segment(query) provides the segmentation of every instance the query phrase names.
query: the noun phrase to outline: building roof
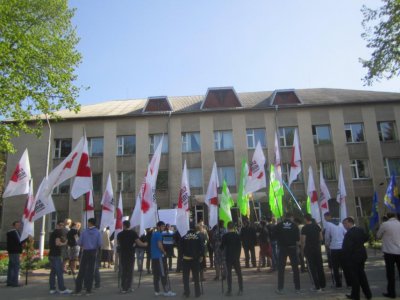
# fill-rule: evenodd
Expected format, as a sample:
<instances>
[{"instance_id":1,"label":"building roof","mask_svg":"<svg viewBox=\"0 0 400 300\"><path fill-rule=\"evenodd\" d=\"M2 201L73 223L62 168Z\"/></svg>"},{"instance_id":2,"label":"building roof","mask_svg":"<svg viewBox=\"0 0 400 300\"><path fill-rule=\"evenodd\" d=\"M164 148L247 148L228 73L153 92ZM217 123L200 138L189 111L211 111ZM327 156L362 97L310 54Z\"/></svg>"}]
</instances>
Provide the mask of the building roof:
<instances>
[{"instance_id":1,"label":"building roof","mask_svg":"<svg viewBox=\"0 0 400 300\"><path fill-rule=\"evenodd\" d=\"M400 102L400 93L336 89L317 88L319 89L301 89L289 90L294 92L299 99L299 103L280 104L279 106L291 107L314 106L336 105L370 103ZM232 107L227 108L203 109L201 106L205 99L206 95L168 97L173 113L191 113L207 111L245 110L264 109L271 109L275 108L274 102L275 96L280 90L275 91L245 92L236 94L242 106ZM124 116L138 116L142 115L148 99L133 99L131 100L120 100L108 101L96 104L82 106L80 111L77 114L67 110L62 110L57 113L63 119L88 118ZM153 112L153 114L163 114L170 112L163 110Z\"/></svg>"}]
</instances>

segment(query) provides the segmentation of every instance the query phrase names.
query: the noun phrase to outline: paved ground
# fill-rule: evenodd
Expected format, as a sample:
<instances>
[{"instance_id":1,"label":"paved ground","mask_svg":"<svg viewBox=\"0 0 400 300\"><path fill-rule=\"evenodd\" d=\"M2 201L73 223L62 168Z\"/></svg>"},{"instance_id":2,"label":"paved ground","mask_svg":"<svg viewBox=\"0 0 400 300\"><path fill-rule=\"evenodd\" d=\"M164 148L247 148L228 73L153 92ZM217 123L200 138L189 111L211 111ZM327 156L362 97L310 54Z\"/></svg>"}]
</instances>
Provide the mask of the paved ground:
<instances>
[{"instance_id":1,"label":"paved ground","mask_svg":"<svg viewBox=\"0 0 400 300\"><path fill-rule=\"evenodd\" d=\"M328 268L325 268L328 285L324 292L320 293L310 292L311 285L308 273L301 274L301 286L303 293L302 295L295 294L290 267L287 267L285 277L285 295L278 295L274 293L277 283L277 273L267 273L266 269L259 272L252 268L248 269L243 269L244 283L244 292L243 296L236 296L237 289L237 279L235 275L233 277L233 298L240 299L252 299L256 300L263 299L301 299L305 298L320 299L345 299L345 295L350 290L342 289L335 289L331 288L331 276ZM147 274L143 275L141 282L141 286L137 289L138 279L138 274L135 272L134 282L135 292L123 295L118 293L117 278L116 273L110 269L101 269L102 284L100 289L94 291L94 293L91 297L99 300L106 299L117 298L122 300L134 298L139 299L151 299L155 298L152 285L152 276ZM69 295L48 295L48 270L37 270L29 278L28 285L18 288L6 287L4 283L0 285L0 298L4 300L47 299L55 298L61 299L74 297ZM385 289L386 283L383 259L381 251L370 251L366 269L374 299L385 299L381 295ZM228 297L223 296L221 281L212 281L215 274L215 270L209 269L205 274L206 281L203 284L204 293L202 297L204 299L214 300ZM171 286L177 294L177 298L181 298L183 292L182 277L181 273L171 273L170 278ZM73 279L71 275L66 275L65 278L67 288L74 289ZM226 292L226 282L224 282L224 287ZM85 296L73 298L86 298ZM193 295L193 286L191 286Z\"/></svg>"}]
</instances>

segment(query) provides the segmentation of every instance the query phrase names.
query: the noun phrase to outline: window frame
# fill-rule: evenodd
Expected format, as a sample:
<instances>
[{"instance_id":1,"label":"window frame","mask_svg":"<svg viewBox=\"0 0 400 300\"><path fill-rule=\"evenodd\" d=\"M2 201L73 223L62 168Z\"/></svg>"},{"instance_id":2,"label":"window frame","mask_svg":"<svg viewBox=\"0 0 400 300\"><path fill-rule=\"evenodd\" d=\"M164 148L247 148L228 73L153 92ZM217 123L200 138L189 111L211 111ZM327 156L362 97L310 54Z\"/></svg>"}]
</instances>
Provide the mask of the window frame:
<instances>
[{"instance_id":1,"label":"window frame","mask_svg":"<svg viewBox=\"0 0 400 300\"><path fill-rule=\"evenodd\" d=\"M284 127L280 127L278 128L279 138L279 145L281 148L286 147L292 147L294 142L294 133L297 128L296 126L288 126ZM293 135L292 140L290 145L288 139L289 137L289 132L285 132L289 130L292 131L293 131Z\"/></svg>"},{"instance_id":2,"label":"window frame","mask_svg":"<svg viewBox=\"0 0 400 300\"><path fill-rule=\"evenodd\" d=\"M350 161L350 166L352 178L352 180L359 180L370 179L371 177L370 173L368 160L364 159L353 159L351 160ZM366 175L366 177L360 177L360 172L362 172L362 170L360 170L359 162L361 162L364 164L364 168L365 168L364 172ZM353 176L356 175L356 177Z\"/></svg>"},{"instance_id":3,"label":"window frame","mask_svg":"<svg viewBox=\"0 0 400 300\"><path fill-rule=\"evenodd\" d=\"M131 171L118 171L117 174L117 193L122 192L124 193L125 192L127 193L134 192L135 188L135 173ZM130 189L126 189L125 184L127 179L128 181L130 176L132 176L132 181L130 185ZM128 178L124 178L127 176L128 176Z\"/></svg>"},{"instance_id":4,"label":"window frame","mask_svg":"<svg viewBox=\"0 0 400 300\"><path fill-rule=\"evenodd\" d=\"M57 159L65 158L71 153L72 149L72 139L70 138L56 138L58 139L54 139L54 158ZM67 152L65 156L63 156L63 142L68 142L69 144L69 149L68 154Z\"/></svg>"},{"instance_id":5,"label":"window frame","mask_svg":"<svg viewBox=\"0 0 400 300\"><path fill-rule=\"evenodd\" d=\"M136 136L134 135L121 135L116 137L116 156L128 156L135 155L136 151ZM125 148L126 150L125 144L126 146L126 139L131 137L132 139L133 137L133 149L127 153L126 154Z\"/></svg>"},{"instance_id":6,"label":"window frame","mask_svg":"<svg viewBox=\"0 0 400 300\"><path fill-rule=\"evenodd\" d=\"M266 133L266 129L264 128L247 128L246 131L246 138L247 148L250 149L255 149L258 141L260 141L262 149L263 148L267 148ZM261 133L262 130L263 141L255 139L257 138L256 131L258 131ZM253 145L249 145L249 139L250 137Z\"/></svg>"},{"instance_id":7,"label":"window frame","mask_svg":"<svg viewBox=\"0 0 400 300\"><path fill-rule=\"evenodd\" d=\"M345 127L345 134L346 142L347 144L358 143L363 143L365 142L364 125L363 123L346 123L344 127ZM354 126L356 126L359 125L361 129L362 133L362 141L357 141L355 140L355 136L356 136ZM347 134L347 132L350 132L351 137L351 141L348 141Z\"/></svg>"},{"instance_id":8,"label":"window frame","mask_svg":"<svg viewBox=\"0 0 400 300\"><path fill-rule=\"evenodd\" d=\"M399 168L398 172L397 170L391 170L390 167L389 160L397 160L400 167L400 158L400 157L384 157L383 159L384 165L384 169L386 178L390 178L392 173L396 174L394 175L396 176L400 176L400 168Z\"/></svg>"},{"instance_id":9,"label":"window frame","mask_svg":"<svg viewBox=\"0 0 400 300\"><path fill-rule=\"evenodd\" d=\"M159 133L155 134L149 134L149 153L153 155L156 150L156 148L162 137L163 136L164 136L163 145L162 144L161 154L166 154L169 152L168 135L167 133ZM157 142L156 146L155 144L155 138Z\"/></svg>"},{"instance_id":10,"label":"window frame","mask_svg":"<svg viewBox=\"0 0 400 300\"><path fill-rule=\"evenodd\" d=\"M377 121L379 139L382 142L392 142L397 140L396 123L395 121L379 121L378 123ZM391 124L392 126L393 134L393 138L391 139L385 139L383 134L384 128L382 128L382 125L386 123L387 124Z\"/></svg>"},{"instance_id":11,"label":"window frame","mask_svg":"<svg viewBox=\"0 0 400 300\"><path fill-rule=\"evenodd\" d=\"M313 139L314 145L327 145L332 144L332 137L330 125L325 125L319 124L321 125L312 125L312 129ZM328 130L329 136L329 140L326 142L322 142L321 144L320 138L318 133L318 129L323 129L321 128L325 128Z\"/></svg>"},{"instance_id":12,"label":"window frame","mask_svg":"<svg viewBox=\"0 0 400 300\"><path fill-rule=\"evenodd\" d=\"M194 189L199 188L203 188L203 175L202 168L187 168L188 174L189 187ZM191 180L192 176L193 176L197 175L200 179L200 184L199 186L191 184L194 182ZM194 170L195 171L200 173L198 174L193 175Z\"/></svg>"},{"instance_id":13,"label":"window frame","mask_svg":"<svg viewBox=\"0 0 400 300\"><path fill-rule=\"evenodd\" d=\"M325 181L333 181L337 180L338 176L337 178L338 175L336 171L336 162L333 160L330 160L326 161L318 161L317 166L318 170L317 171L319 175L322 167L323 176ZM329 169L328 167L329 165Z\"/></svg>"},{"instance_id":14,"label":"window frame","mask_svg":"<svg viewBox=\"0 0 400 300\"><path fill-rule=\"evenodd\" d=\"M217 167L217 174L220 186L220 188L222 188L222 184L224 179L226 180L228 188L229 187L236 187L236 178L235 167L233 166L219 166L221 167ZM232 172L232 173L228 175L233 177L234 178L228 177L229 178L224 178L223 175L226 171L227 170L233 171Z\"/></svg>"},{"instance_id":15,"label":"window frame","mask_svg":"<svg viewBox=\"0 0 400 300\"><path fill-rule=\"evenodd\" d=\"M89 138L88 139L88 147L89 157L103 157L104 155L104 137L91 137ZM101 153L96 153L94 156L93 151L93 149L94 141L101 141L102 146Z\"/></svg>"},{"instance_id":16,"label":"window frame","mask_svg":"<svg viewBox=\"0 0 400 300\"><path fill-rule=\"evenodd\" d=\"M233 134L232 130L217 130L215 131L214 132L214 151L220 151L233 150L234 146L233 138ZM223 138L222 137L226 134L230 134L231 143L230 148L227 148L221 146Z\"/></svg>"},{"instance_id":17,"label":"window frame","mask_svg":"<svg viewBox=\"0 0 400 300\"><path fill-rule=\"evenodd\" d=\"M201 152L201 139L200 132L183 132L181 135L181 140L182 144L181 145L181 149L182 153L194 153ZM193 135L198 135L199 147L199 149L193 150L193 147L191 141L192 140L191 137Z\"/></svg>"}]
</instances>

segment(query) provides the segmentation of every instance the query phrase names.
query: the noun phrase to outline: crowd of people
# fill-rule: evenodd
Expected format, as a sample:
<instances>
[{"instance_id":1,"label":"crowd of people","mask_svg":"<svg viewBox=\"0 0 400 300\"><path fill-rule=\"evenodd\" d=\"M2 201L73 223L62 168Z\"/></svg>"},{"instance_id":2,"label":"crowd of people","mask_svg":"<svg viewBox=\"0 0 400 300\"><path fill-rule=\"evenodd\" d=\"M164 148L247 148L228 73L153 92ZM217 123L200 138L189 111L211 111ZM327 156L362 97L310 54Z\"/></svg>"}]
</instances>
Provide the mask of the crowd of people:
<instances>
[{"instance_id":1,"label":"crowd of people","mask_svg":"<svg viewBox=\"0 0 400 300\"><path fill-rule=\"evenodd\" d=\"M86 295L90 295L93 288L100 287L100 267L109 268L115 262L115 269L118 273L120 293L133 292L132 281L135 259L141 277L144 268L153 275L154 295L174 296L169 279L169 273L173 271L173 258L176 258L176 272L181 272L184 289L183 296L190 297L190 277L194 283L194 297L200 297L203 292L204 273L207 268L215 270L215 281L226 280L227 284L226 296L232 296L232 268L237 275L238 285L237 295L243 295L244 283L242 272L241 257L242 248L244 255L244 268L254 268L259 272L268 266L267 272L277 272L277 294L284 294L284 275L288 258L292 269L294 286L296 293L301 293L300 272L309 272L313 287L312 292L321 293L327 286L323 264L321 245L324 244L334 287L339 289L345 286L352 291L345 296L349 299L360 300L360 289L368 300L372 295L364 268L368 253L364 245L370 237L362 228L356 226L352 217L345 218L342 223L334 224L329 213L325 213L321 227L308 213L304 217L304 222L287 213L278 223L273 217L253 225L246 219L242 219L242 225L239 229L231 221L224 228L224 222L220 221L213 228L209 228L201 221L197 224L191 223L189 232L182 236L169 225L160 220L156 227L147 229L145 234L139 236L128 221L123 221L123 230L117 234L110 232L109 227L101 231L96 228L96 219L88 219L86 228L82 231L80 222L73 222L69 219L57 222L56 227L49 237L49 259L50 267L49 284L50 294L70 294L81 295L84 289ZM378 239L382 239L382 248L386 268L387 288L384 297L395 298L395 264L400 272L400 223L394 214L388 212L386 220L376 233ZM19 259L22 249L19 231L21 222L15 221L11 230L7 232L7 247L9 258L7 286L18 287ZM69 289L64 284L64 273L73 274L76 287ZM256 256L256 245L260 252Z\"/></svg>"}]
</instances>

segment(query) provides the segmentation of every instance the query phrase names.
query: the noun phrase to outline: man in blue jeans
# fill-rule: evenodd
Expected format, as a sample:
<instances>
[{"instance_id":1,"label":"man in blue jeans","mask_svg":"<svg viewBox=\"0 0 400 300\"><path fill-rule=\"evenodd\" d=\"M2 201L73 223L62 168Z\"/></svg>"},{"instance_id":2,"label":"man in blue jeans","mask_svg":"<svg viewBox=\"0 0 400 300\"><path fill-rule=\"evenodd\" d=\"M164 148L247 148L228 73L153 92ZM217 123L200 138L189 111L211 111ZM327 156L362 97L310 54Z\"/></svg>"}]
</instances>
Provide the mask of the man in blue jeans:
<instances>
[{"instance_id":1,"label":"man in blue jeans","mask_svg":"<svg viewBox=\"0 0 400 300\"><path fill-rule=\"evenodd\" d=\"M9 259L8 269L7 276L7 286L12 287L16 287L20 286L18 282L19 273L20 265L20 255L22 252L22 248L20 240L20 235L19 231L21 224L19 221L14 221L12 224L13 228L7 232L7 248Z\"/></svg>"},{"instance_id":2,"label":"man in blue jeans","mask_svg":"<svg viewBox=\"0 0 400 300\"><path fill-rule=\"evenodd\" d=\"M51 269L49 279L50 290L50 294L57 294L55 279L57 277L58 290L60 294L70 294L72 291L66 288L64 284L63 269L63 263L61 255L62 254L61 247L67 245L67 240L65 235L63 231L64 227L64 223L62 221L58 221L55 230L50 234L49 241L49 260Z\"/></svg>"}]
</instances>

